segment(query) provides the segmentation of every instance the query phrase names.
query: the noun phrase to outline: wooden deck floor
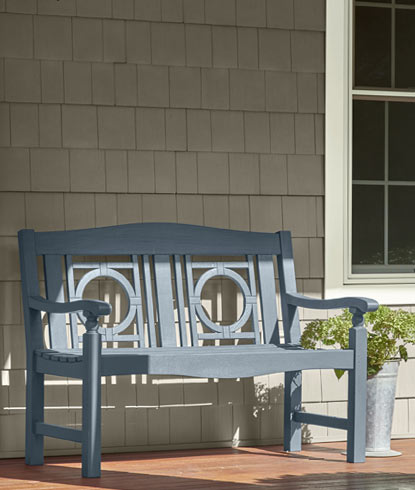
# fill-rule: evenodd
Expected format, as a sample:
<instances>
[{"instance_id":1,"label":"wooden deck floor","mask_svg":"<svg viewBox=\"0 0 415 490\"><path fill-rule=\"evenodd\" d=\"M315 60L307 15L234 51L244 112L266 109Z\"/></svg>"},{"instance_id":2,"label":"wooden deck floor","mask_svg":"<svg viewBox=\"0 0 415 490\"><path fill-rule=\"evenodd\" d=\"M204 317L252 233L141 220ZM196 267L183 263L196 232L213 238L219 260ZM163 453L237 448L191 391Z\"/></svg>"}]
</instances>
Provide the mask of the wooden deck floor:
<instances>
[{"instance_id":1,"label":"wooden deck floor","mask_svg":"<svg viewBox=\"0 0 415 490\"><path fill-rule=\"evenodd\" d=\"M348 464L340 453L346 446L342 443L330 443L306 445L301 453L285 454L280 446L267 446L253 448L221 449L104 455L102 477L98 479L82 479L80 475L80 457L48 457L44 466L28 468L22 459L0 460L0 489L15 490L41 489L46 490L103 488L116 490L159 489L180 489L249 490L255 488L292 490L303 489L406 490L415 489L415 440L401 440L392 442L392 448L404 452L399 458L369 459L365 464Z\"/></svg>"}]
</instances>

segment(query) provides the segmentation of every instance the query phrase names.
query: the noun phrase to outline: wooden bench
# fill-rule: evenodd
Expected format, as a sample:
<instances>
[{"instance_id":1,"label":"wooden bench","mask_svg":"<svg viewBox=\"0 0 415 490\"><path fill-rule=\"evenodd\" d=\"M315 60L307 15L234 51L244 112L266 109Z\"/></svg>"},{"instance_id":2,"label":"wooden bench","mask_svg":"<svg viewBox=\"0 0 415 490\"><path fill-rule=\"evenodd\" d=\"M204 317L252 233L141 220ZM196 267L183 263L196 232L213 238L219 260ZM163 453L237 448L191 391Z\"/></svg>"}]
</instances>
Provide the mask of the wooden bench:
<instances>
[{"instance_id":1,"label":"wooden bench","mask_svg":"<svg viewBox=\"0 0 415 490\"><path fill-rule=\"evenodd\" d=\"M47 232L19 231L19 240L27 356L26 463L30 465L42 465L44 435L78 442L82 445L82 475L97 478L100 474L101 446L100 376L131 374L172 375L218 378L239 378L285 371L284 424L284 446L286 451L299 451L301 447L301 424L313 424L347 430L347 462L362 462L365 458L366 366L366 331L364 327L364 312L375 310L378 305L374 300L359 298L320 300L305 297L297 293L290 232L284 231L276 233L255 233L169 223L144 223L83 230ZM328 368L344 369L349 371L348 419L308 413L301 410L301 370ZM299 346L300 330L298 307L319 309L350 308L353 314L349 350L304 350ZM44 422L44 374L82 379L82 430L52 425ZM239 319L230 325L221 325L213 322L201 304L201 292L207 281L218 277L228 278L238 286L244 299L243 311ZM118 281L129 299L128 311L123 321L112 328L105 328L98 323L99 318L110 314L112 306L104 301L81 299L88 282L101 277L108 277ZM282 311L282 337L278 324L274 260L276 256ZM43 260L46 298L40 296L37 259L39 255ZM48 313L50 349L44 345L41 311ZM136 347L109 348L107 342L128 342ZM79 318L87 329L83 335L78 334ZM90 262L85 262L85 256L94 256Z\"/></svg>"}]
</instances>

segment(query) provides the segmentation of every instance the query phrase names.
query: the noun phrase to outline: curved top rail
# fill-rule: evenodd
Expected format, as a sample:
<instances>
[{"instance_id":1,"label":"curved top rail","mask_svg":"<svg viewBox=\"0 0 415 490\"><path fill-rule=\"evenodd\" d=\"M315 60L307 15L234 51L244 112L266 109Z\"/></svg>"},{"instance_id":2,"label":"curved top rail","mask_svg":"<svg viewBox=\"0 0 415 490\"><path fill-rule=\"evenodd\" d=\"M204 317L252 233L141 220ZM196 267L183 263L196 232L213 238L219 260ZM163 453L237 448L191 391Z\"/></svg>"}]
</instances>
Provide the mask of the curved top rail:
<instances>
[{"instance_id":1,"label":"curved top rail","mask_svg":"<svg viewBox=\"0 0 415 490\"><path fill-rule=\"evenodd\" d=\"M91 255L156 254L224 255L265 254L280 254L280 244L279 235L275 233L250 232L174 223L136 223L101 228L35 233L36 252L40 255L46 254Z\"/></svg>"}]
</instances>

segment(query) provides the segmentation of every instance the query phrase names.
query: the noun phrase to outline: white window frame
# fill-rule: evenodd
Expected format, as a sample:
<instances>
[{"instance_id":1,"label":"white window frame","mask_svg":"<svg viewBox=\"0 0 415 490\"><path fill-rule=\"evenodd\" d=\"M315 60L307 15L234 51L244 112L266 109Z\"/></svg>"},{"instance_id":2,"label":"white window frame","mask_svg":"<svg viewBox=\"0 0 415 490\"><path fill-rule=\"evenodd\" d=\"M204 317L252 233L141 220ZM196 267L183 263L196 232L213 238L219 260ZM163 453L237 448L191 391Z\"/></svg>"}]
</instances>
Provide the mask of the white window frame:
<instances>
[{"instance_id":1,"label":"white window frame","mask_svg":"<svg viewBox=\"0 0 415 490\"><path fill-rule=\"evenodd\" d=\"M326 93L325 150L325 297L329 298L347 295L355 295L371 297L384 304L395 305L406 305L415 304L415 274L410 273L400 274L396 273L382 274L351 274L351 216L350 207L351 185L351 129L352 79L352 54L353 42L351 24L353 9L353 0L326 0ZM378 94L391 95L386 91L377 91ZM402 92L402 96L415 95ZM360 91L354 91L357 95ZM408 226L412 225L408 220Z\"/></svg>"}]
</instances>

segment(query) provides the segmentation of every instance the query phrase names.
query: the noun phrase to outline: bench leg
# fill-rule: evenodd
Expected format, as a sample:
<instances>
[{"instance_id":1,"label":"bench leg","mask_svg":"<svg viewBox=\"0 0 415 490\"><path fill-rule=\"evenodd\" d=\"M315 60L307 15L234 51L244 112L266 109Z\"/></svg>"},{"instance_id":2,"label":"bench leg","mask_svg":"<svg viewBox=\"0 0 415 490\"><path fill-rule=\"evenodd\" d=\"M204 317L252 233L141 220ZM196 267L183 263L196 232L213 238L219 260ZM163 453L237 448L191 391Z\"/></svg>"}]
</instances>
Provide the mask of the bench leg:
<instances>
[{"instance_id":1,"label":"bench leg","mask_svg":"<svg viewBox=\"0 0 415 490\"><path fill-rule=\"evenodd\" d=\"M363 326L362 328L351 328L349 332L349 347L354 349L355 357L354 369L349 371L348 390L348 417L347 446L347 461L352 463L365 462L366 432L366 398L367 382L366 347L367 343L366 336L366 330Z\"/></svg>"},{"instance_id":2,"label":"bench leg","mask_svg":"<svg viewBox=\"0 0 415 490\"><path fill-rule=\"evenodd\" d=\"M88 332L83 337L83 352L84 374L82 392L82 401L83 405L82 414L82 476L90 478L101 476L101 374L100 364L101 352L101 335Z\"/></svg>"},{"instance_id":3,"label":"bench leg","mask_svg":"<svg viewBox=\"0 0 415 490\"><path fill-rule=\"evenodd\" d=\"M29 368L27 372L26 397L26 425L25 448L25 460L27 465L42 465L44 462L44 435L35 435L35 426L36 422L44 422L44 374L38 373Z\"/></svg>"},{"instance_id":4,"label":"bench leg","mask_svg":"<svg viewBox=\"0 0 415 490\"><path fill-rule=\"evenodd\" d=\"M284 451L301 451L301 423L293 421L293 412L301 409L301 399L302 379L302 375L301 371L285 372L284 404Z\"/></svg>"}]
</instances>

